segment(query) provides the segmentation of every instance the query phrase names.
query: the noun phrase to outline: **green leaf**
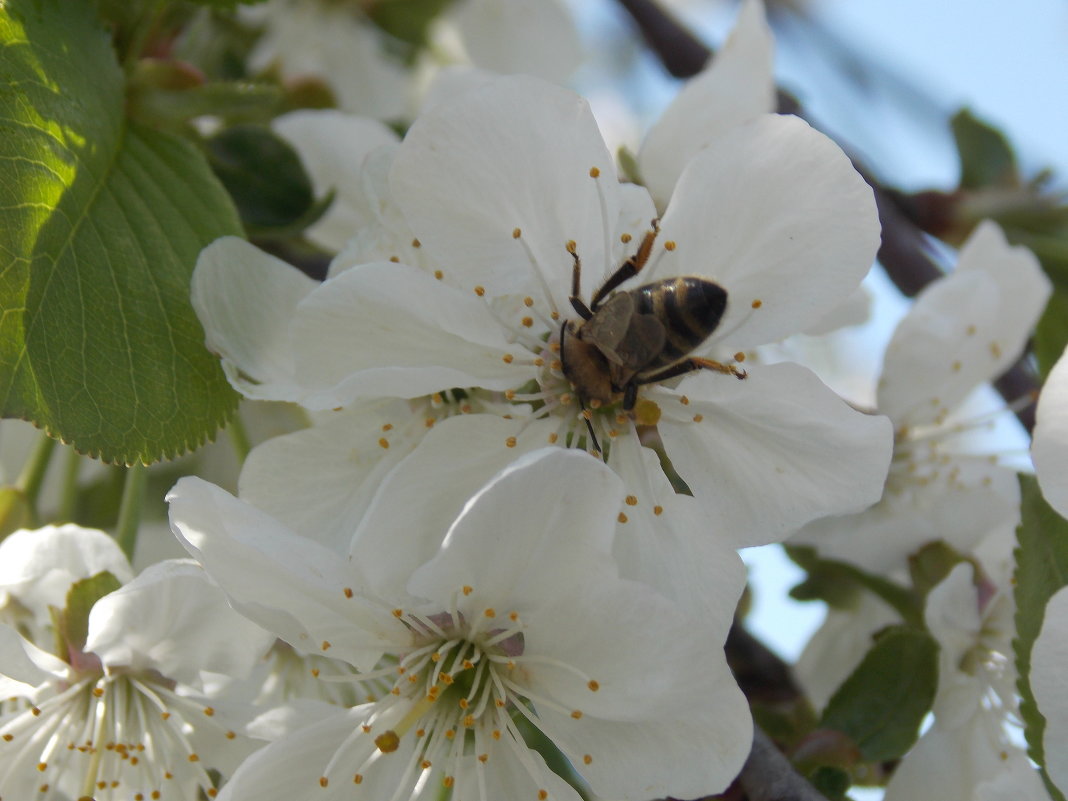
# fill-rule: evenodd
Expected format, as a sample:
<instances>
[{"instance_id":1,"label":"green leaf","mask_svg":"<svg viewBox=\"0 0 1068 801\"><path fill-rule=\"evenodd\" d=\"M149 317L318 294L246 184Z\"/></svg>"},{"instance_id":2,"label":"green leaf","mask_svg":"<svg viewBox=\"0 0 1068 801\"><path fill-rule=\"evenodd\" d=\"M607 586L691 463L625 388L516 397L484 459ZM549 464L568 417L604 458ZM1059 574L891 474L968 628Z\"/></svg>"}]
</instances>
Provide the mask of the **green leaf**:
<instances>
[{"instance_id":1,"label":"green leaf","mask_svg":"<svg viewBox=\"0 0 1068 801\"><path fill-rule=\"evenodd\" d=\"M93 606L99 599L121 587L121 582L110 572L104 571L91 577L78 581L71 585L66 598L66 605L60 617L60 623L56 633L67 647L61 653L69 653L70 649L83 650L87 636L89 614Z\"/></svg>"},{"instance_id":2,"label":"green leaf","mask_svg":"<svg viewBox=\"0 0 1068 801\"><path fill-rule=\"evenodd\" d=\"M938 645L930 635L918 629L900 626L887 628L877 637L875 644L861 663L834 694L827 707L819 727L839 730L852 738L867 761L888 761L901 757L917 739L919 728L934 699L938 675Z\"/></svg>"},{"instance_id":3,"label":"green leaf","mask_svg":"<svg viewBox=\"0 0 1068 801\"><path fill-rule=\"evenodd\" d=\"M373 0L368 9L368 14L372 22L384 31L399 40L418 47L426 47L429 25L451 4L454 0Z\"/></svg>"},{"instance_id":4,"label":"green leaf","mask_svg":"<svg viewBox=\"0 0 1068 801\"><path fill-rule=\"evenodd\" d=\"M192 449L214 434L236 407L237 394L227 385L217 360L203 347L203 333L188 300L188 284L198 252L217 237L241 232L233 207L197 150L186 141L123 121L124 81L105 31L93 15L93 3L52 0L11 0L0 7L0 128L0 153L7 175L0 193L0 414L28 419L81 452L118 463L150 462Z\"/></svg>"},{"instance_id":5,"label":"green leaf","mask_svg":"<svg viewBox=\"0 0 1068 801\"><path fill-rule=\"evenodd\" d=\"M978 119L968 109L962 109L952 118L951 125L961 165L960 188L973 189L997 185L1010 186L1017 184L1017 170L1014 153L1007 139L998 129Z\"/></svg>"},{"instance_id":6,"label":"green leaf","mask_svg":"<svg viewBox=\"0 0 1068 801\"><path fill-rule=\"evenodd\" d=\"M1022 523L1018 529L1018 547L1015 552L1016 570L1014 577L1016 612L1016 637L1013 642L1021 701L1020 708L1030 755L1040 765L1044 764L1042 741L1045 721L1036 705L1029 681L1032 648L1040 630L1048 600L1058 590L1068 584L1068 522L1047 504L1034 477L1020 475ZM1053 798L1062 801L1064 797L1054 789L1043 771L1043 775Z\"/></svg>"}]
</instances>

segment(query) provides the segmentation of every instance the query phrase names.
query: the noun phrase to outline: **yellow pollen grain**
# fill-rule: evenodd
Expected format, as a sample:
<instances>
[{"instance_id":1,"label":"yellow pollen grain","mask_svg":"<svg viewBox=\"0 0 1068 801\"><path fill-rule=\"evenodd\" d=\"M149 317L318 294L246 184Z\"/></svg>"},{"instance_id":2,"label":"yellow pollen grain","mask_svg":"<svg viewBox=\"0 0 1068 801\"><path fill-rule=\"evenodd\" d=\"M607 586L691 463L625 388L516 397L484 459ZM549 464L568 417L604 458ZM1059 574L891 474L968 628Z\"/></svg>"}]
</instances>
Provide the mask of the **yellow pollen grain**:
<instances>
[{"instance_id":1,"label":"yellow pollen grain","mask_svg":"<svg viewBox=\"0 0 1068 801\"><path fill-rule=\"evenodd\" d=\"M432 763L428 760L424 759L421 763L421 769L426 770L432 767Z\"/></svg>"},{"instance_id":2,"label":"yellow pollen grain","mask_svg":"<svg viewBox=\"0 0 1068 801\"><path fill-rule=\"evenodd\" d=\"M319 783L322 788L328 787L329 782L326 776L321 776L319 779Z\"/></svg>"},{"instance_id":3,"label":"yellow pollen grain","mask_svg":"<svg viewBox=\"0 0 1068 801\"><path fill-rule=\"evenodd\" d=\"M455 738L456 731L450 728L444 732L444 736L450 741Z\"/></svg>"},{"instance_id":4,"label":"yellow pollen grain","mask_svg":"<svg viewBox=\"0 0 1068 801\"><path fill-rule=\"evenodd\" d=\"M746 357L745 352L738 352L734 354L734 360L738 362L744 362Z\"/></svg>"},{"instance_id":5,"label":"yellow pollen grain","mask_svg":"<svg viewBox=\"0 0 1068 801\"><path fill-rule=\"evenodd\" d=\"M470 728L474 726L475 720L474 716L470 715L466 715L463 719L463 724L465 728Z\"/></svg>"},{"instance_id":6,"label":"yellow pollen grain","mask_svg":"<svg viewBox=\"0 0 1068 801\"><path fill-rule=\"evenodd\" d=\"M505 443L507 448L515 448L517 444L517 440L515 436L506 438Z\"/></svg>"},{"instance_id":7,"label":"yellow pollen grain","mask_svg":"<svg viewBox=\"0 0 1068 801\"><path fill-rule=\"evenodd\" d=\"M311 668L311 671L310 669L311 674L314 678L318 678L320 671L318 668Z\"/></svg>"},{"instance_id":8,"label":"yellow pollen grain","mask_svg":"<svg viewBox=\"0 0 1068 801\"><path fill-rule=\"evenodd\" d=\"M399 263L400 261L399 257L395 256L391 256L389 259L390 262L395 263Z\"/></svg>"},{"instance_id":9,"label":"yellow pollen grain","mask_svg":"<svg viewBox=\"0 0 1068 801\"><path fill-rule=\"evenodd\" d=\"M751 306L753 309L757 309L761 307L763 304L761 300L757 299L756 299L751 302Z\"/></svg>"},{"instance_id":10,"label":"yellow pollen grain","mask_svg":"<svg viewBox=\"0 0 1068 801\"><path fill-rule=\"evenodd\" d=\"M418 728L415 733L417 738L421 738L425 736L426 732L425 728Z\"/></svg>"},{"instance_id":11,"label":"yellow pollen grain","mask_svg":"<svg viewBox=\"0 0 1068 801\"><path fill-rule=\"evenodd\" d=\"M483 613L486 618L495 618L496 614L495 610L491 607L492 608L486 608Z\"/></svg>"},{"instance_id":12,"label":"yellow pollen grain","mask_svg":"<svg viewBox=\"0 0 1068 801\"><path fill-rule=\"evenodd\" d=\"M446 788L450 788L454 785L454 781L455 781L453 776L445 776L442 781L443 786Z\"/></svg>"},{"instance_id":13,"label":"yellow pollen grain","mask_svg":"<svg viewBox=\"0 0 1068 801\"><path fill-rule=\"evenodd\" d=\"M421 247L421 243L417 238L413 238L411 245L413 248L417 248Z\"/></svg>"},{"instance_id":14,"label":"yellow pollen grain","mask_svg":"<svg viewBox=\"0 0 1068 801\"><path fill-rule=\"evenodd\" d=\"M506 399L510 401L514 400L516 394L515 390L510 389L510 390L505 391L504 395Z\"/></svg>"},{"instance_id":15,"label":"yellow pollen grain","mask_svg":"<svg viewBox=\"0 0 1068 801\"><path fill-rule=\"evenodd\" d=\"M519 617L518 613L515 611L511 611L508 616L510 620L514 622L518 621Z\"/></svg>"},{"instance_id":16,"label":"yellow pollen grain","mask_svg":"<svg viewBox=\"0 0 1068 801\"><path fill-rule=\"evenodd\" d=\"M695 414L692 419L693 419L693 422L698 423L702 422L703 418L703 415L699 414Z\"/></svg>"},{"instance_id":17,"label":"yellow pollen grain","mask_svg":"<svg viewBox=\"0 0 1068 801\"><path fill-rule=\"evenodd\" d=\"M393 730L389 730L375 738L374 742L382 753L390 753L396 751L400 743L400 738Z\"/></svg>"},{"instance_id":18,"label":"yellow pollen grain","mask_svg":"<svg viewBox=\"0 0 1068 801\"><path fill-rule=\"evenodd\" d=\"M505 707L506 703L503 699L496 699L495 701L495 705L499 708L501 708Z\"/></svg>"},{"instance_id":19,"label":"yellow pollen grain","mask_svg":"<svg viewBox=\"0 0 1068 801\"><path fill-rule=\"evenodd\" d=\"M544 366L544 359L541 357L536 357L533 362L534 366L539 367Z\"/></svg>"},{"instance_id":20,"label":"yellow pollen grain","mask_svg":"<svg viewBox=\"0 0 1068 801\"><path fill-rule=\"evenodd\" d=\"M208 789L205 794L211 798L216 798L218 794L218 789L213 787Z\"/></svg>"},{"instance_id":21,"label":"yellow pollen grain","mask_svg":"<svg viewBox=\"0 0 1068 801\"><path fill-rule=\"evenodd\" d=\"M41 762L36 765L38 772L44 772L47 768L47 763L45 762Z\"/></svg>"},{"instance_id":22,"label":"yellow pollen grain","mask_svg":"<svg viewBox=\"0 0 1068 801\"><path fill-rule=\"evenodd\" d=\"M389 423L385 423L381 428L382 432L387 432L393 429L393 424Z\"/></svg>"},{"instance_id":23,"label":"yellow pollen grain","mask_svg":"<svg viewBox=\"0 0 1068 801\"><path fill-rule=\"evenodd\" d=\"M346 598L352 598L354 593L352 589L348 587L343 588L343 593Z\"/></svg>"},{"instance_id":24,"label":"yellow pollen grain","mask_svg":"<svg viewBox=\"0 0 1068 801\"><path fill-rule=\"evenodd\" d=\"M320 648L324 651L329 650L330 646L331 648L331 643L328 641L324 640L321 644Z\"/></svg>"},{"instance_id":25,"label":"yellow pollen grain","mask_svg":"<svg viewBox=\"0 0 1068 801\"><path fill-rule=\"evenodd\" d=\"M353 778L353 784L361 784L363 780L362 774L356 773Z\"/></svg>"},{"instance_id":26,"label":"yellow pollen grain","mask_svg":"<svg viewBox=\"0 0 1068 801\"><path fill-rule=\"evenodd\" d=\"M683 405L689 405L690 401L690 400L687 395L683 395L680 399L680 403Z\"/></svg>"},{"instance_id":27,"label":"yellow pollen grain","mask_svg":"<svg viewBox=\"0 0 1068 801\"><path fill-rule=\"evenodd\" d=\"M624 502L628 505L633 506L637 505L638 501L637 497L632 495L627 495Z\"/></svg>"},{"instance_id":28,"label":"yellow pollen grain","mask_svg":"<svg viewBox=\"0 0 1068 801\"><path fill-rule=\"evenodd\" d=\"M595 166L590 168L589 172L590 178L598 178L600 174L600 171L598 167Z\"/></svg>"},{"instance_id":29,"label":"yellow pollen grain","mask_svg":"<svg viewBox=\"0 0 1068 801\"><path fill-rule=\"evenodd\" d=\"M588 409L584 409L582 412L582 417L587 421L592 421L592 412Z\"/></svg>"},{"instance_id":30,"label":"yellow pollen grain","mask_svg":"<svg viewBox=\"0 0 1068 801\"><path fill-rule=\"evenodd\" d=\"M991 342L989 346L990 352L993 358L997 359L1001 357L1002 351L999 344L995 342Z\"/></svg>"},{"instance_id":31,"label":"yellow pollen grain","mask_svg":"<svg viewBox=\"0 0 1068 801\"><path fill-rule=\"evenodd\" d=\"M199 756L194 753L190 753L187 759L190 763L194 763L199 762Z\"/></svg>"},{"instance_id":32,"label":"yellow pollen grain","mask_svg":"<svg viewBox=\"0 0 1068 801\"><path fill-rule=\"evenodd\" d=\"M577 243L573 240L569 240L565 243L565 247L568 252L572 254L575 254L577 250Z\"/></svg>"},{"instance_id":33,"label":"yellow pollen grain","mask_svg":"<svg viewBox=\"0 0 1068 801\"><path fill-rule=\"evenodd\" d=\"M622 512L620 512L617 519L620 524L625 524L628 520L627 516Z\"/></svg>"},{"instance_id":34,"label":"yellow pollen grain","mask_svg":"<svg viewBox=\"0 0 1068 801\"><path fill-rule=\"evenodd\" d=\"M170 716L169 712L165 711L161 713L161 719L164 720L168 720Z\"/></svg>"},{"instance_id":35,"label":"yellow pollen grain","mask_svg":"<svg viewBox=\"0 0 1068 801\"><path fill-rule=\"evenodd\" d=\"M366 724L362 724L361 727L364 733L368 733L372 730L371 726Z\"/></svg>"},{"instance_id":36,"label":"yellow pollen grain","mask_svg":"<svg viewBox=\"0 0 1068 801\"><path fill-rule=\"evenodd\" d=\"M531 296L526 296L523 300L524 305L528 308L534 306L534 300Z\"/></svg>"},{"instance_id":37,"label":"yellow pollen grain","mask_svg":"<svg viewBox=\"0 0 1068 801\"><path fill-rule=\"evenodd\" d=\"M43 784L38 788L39 792L43 793L47 793L50 789L50 785L46 783L44 784Z\"/></svg>"},{"instance_id":38,"label":"yellow pollen grain","mask_svg":"<svg viewBox=\"0 0 1068 801\"><path fill-rule=\"evenodd\" d=\"M591 679L587 684L588 690L595 692L599 690L599 682Z\"/></svg>"},{"instance_id":39,"label":"yellow pollen grain","mask_svg":"<svg viewBox=\"0 0 1068 801\"><path fill-rule=\"evenodd\" d=\"M388 440L385 438L380 438L377 443L384 449L388 449L390 446Z\"/></svg>"},{"instance_id":40,"label":"yellow pollen grain","mask_svg":"<svg viewBox=\"0 0 1068 801\"><path fill-rule=\"evenodd\" d=\"M9 733L5 733L2 737L5 742L10 742L14 739L13 735Z\"/></svg>"},{"instance_id":41,"label":"yellow pollen grain","mask_svg":"<svg viewBox=\"0 0 1068 801\"><path fill-rule=\"evenodd\" d=\"M398 608L391 611L394 617L399 618L403 616L403 610Z\"/></svg>"},{"instance_id":42,"label":"yellow pollen grain","mask_svg":"<svg viewBox=\"0 0 1068 801\"><path fill-rule=\"evenodd\" d=\"M583 762L587 765L591 764L593 760L592 755L586 753L583 757Z\"/></svg>"},{"instance_id":43,"label":"yellow pollen grain","mask_svg":"<svg viewBox=\"0 0 1068 801\"><path fill-rule=\"evenodd\" d=\"M528 327L529 328L533 326L533 318L528 316L522 318L521 323L524 327Z\"/></svg>"},{"instance_id":44,"label":"yellow pollen grain","mask_svg":"<svg viewBox=\"0 0 1068 801\"><path fill-rule=\"evenodd\" d=\"M424 420L424 426L427 428L432 428L435 424L435 419L429 417Z\"/></svg>"},{"instance_id":45,"label":"yellow pollen grain","mask_svg":"<svg viewBox=\"0 0 1068 801\"><path fill-rule=\"evenodd\" d=\"M436 279L438 280L442 280L443 278L443 271L439 270L435 270L433 274Z\"/></svg>"},{"instance_id":46,"label":"yellow pollen grain","mask_svg":"<svg viewBox=\"0 0 1068 801\"><path fill-rule=\"evenodd\" d=\"M504 354L502 357L502 361L507 364L511 364L514 360L514 356L511 354Z\"/></svg>"},{"instance_id":47,"label":"yellow pollen grain","mask_svg":"<svg viewBox=\"0 0 1068 801\"><path fill-rule=\"evenodd\" d=\"M555 359L550 362L550 369L558 371L562 370L562 363L559 359ZM565 403L569 402L570 396L565 394L566 395L561 396L561 402ZM564 398L568 398L568 400L564 400Z\"/></svg>"},{"instance_id":48,"label":"yellow pollen grain","mask_svg":"<svg viewBox=\"0 0 1068 801\"><path fill-rule=\"evenodd\" d=\"M209 717L214 716L215 712L214 708L209 706L204 708L203 711L204 714Z\"/></svg>"},{"instance_id":49,"label":"yellow pollen grain","mask_svg":"<svg viewBox=\"0 0 1068 801\"><path fill-rule=\"evenodd\" d=\"M469 707L469 703L466 698L462 698L457 702L460 708L465 710Z\"/></svg>"},{"instance_id":50,"label":"yellow pollen grain","mask_svg":"<svg viewBox=\"0 0 1068 801\"><path fill-rule=\"evenodd\" d=\"M547 791L543 789L539 789L537 798L538 797L539 801L545 801L548 797Z\"/></svg>"},{"instance_id":51,"label":"yellow pollen grain","mask_svg":"<svg viewBox=\"0 0 1068 801\"><path fill-rule=\"evenodd\" d=\"M571 712L570 715L572 718L577 720L582 718L583 714L581 711L576 709Z\"/></svg>"},{"instance_id":52,"label":"yellow pollen grain","mask_svg":"<svg viewBox=\"0 0 1068 801\"><path fill-rule=\"evenodd\" d=\"M480 762L484 764L488 761L488 757L489 755L485 753L481 754L479 754L477 758Z\"/></svg>"},{"instance_id":53,"label":"yellow pollen grain","mask_svg":"<svg viewBox=\"0 0 1068 801\"><path fill-rule=\"evenodd\" d=\"M464 585L462 588L462 592L465 596L469 595L473 592L473 588L469 585Z\"/></svg>"},{"instance_id":54,"label":"yellow pollen grain","mask_svg":"<svg viewBox=\"0 0 1068 801\"><path fill-rule=\"evenodd\" d=\"M628 233L623 233L620 237L620 239L623 244L627 244L632 241L632 236Z\"/></svg>"},{"instance_id":55,"label":"yellow pollen grain","mask_svg":"<svg viewBox=\"0 0 1068 801\"><path fill-rule=\"evenodd\" d=\"M225 737L230 740L232 740L236 738L236 734L233 730L229 730L225 733Z\"/></svg>"},{"instance_id":56,"label":"yellow pollen grain","mask_svg":"<svg viewBox=\"0 0 1068 801\"><path fill-rule=\"evenodd\" d=\"M434 393L431 397L432 403L436 405L440 405L444 402L441 393Z\"/></svg>"},{"instance_id":57,"label":"yellow pollen grain","mask_svg":"<svg viewBox=\"0 0 1068 801\"><path fill-rule=\"evenodd\" d=\"M550 433L547 437L549 444L555 444L558 440L558 434L554 433Z\"/></svg>"},{"instance_id":58,"label":"yellow pollen grain","mask_svg":"<svg viewBox=\"0 0 1068 801\"><path fill-rule=\"evenodd\" d=\"M517 227L513 229L512 234L513 239L517 239L521 237L521 228Z\"/></svg>"},{"instance_id":59,"label":"yellow pollen grain","mask_svg":"<svg viewBox=\"0 0 1068 801\"><path fill-rule=\"evenodd\" d=\"M35 706L31 708L31 714L36 717L40 715L41 713L41 709Z\"/></svg>"},{"instance_id":60,"label":"yellow pollen grain","mask_svg":"<svg viewBox=\"0 0 1068 801\"><path fill-rule=\"evenodd\" d=\"M474 291L477 296L481 297L485 295L485 288L480 285L474 287Z\"/></svg>"},{"instance_id":61,"label":"yellow pollen grain","mask_svg":"<svg viewBox=\"0 0 1068 801\"><path fill-rule=\"evenodd\" d=\"M664 249L670 252L675 250L677 246L676 242L672 240L664 241Z\"/></svg>"},{"instance_id":62,"label":"yellow pollen grain","mask_svg":"<svg viewBox=\"0 0 1068 801\"><path fill-rule=\"evenodd\" d=\"M414 684L418 682L419 678L416 674L412 674L408 676L407 677L407 681L412 684Z\"/></svg>"},{"instance_id":63,"label":"yellow pollen grain","mask_svg":"<svg viewBox=\"0 0 1068 801\"><path fill-rule=\"evenodd\" d=\"M104 692L103 688L95 687L92 691L93 696L98 698L103 696Z\"/></svg>"},{"instance_id":64,"label":"yellow pollen grain","mask_svg":"<svg viewBox=\"0 0 1068 801\"><path fill-rule=\"evenodd\" d=\"M550 314L551 319L555 321L560 319L560 317L559 312L554 310Z\"/></svg>"}]
</instances>

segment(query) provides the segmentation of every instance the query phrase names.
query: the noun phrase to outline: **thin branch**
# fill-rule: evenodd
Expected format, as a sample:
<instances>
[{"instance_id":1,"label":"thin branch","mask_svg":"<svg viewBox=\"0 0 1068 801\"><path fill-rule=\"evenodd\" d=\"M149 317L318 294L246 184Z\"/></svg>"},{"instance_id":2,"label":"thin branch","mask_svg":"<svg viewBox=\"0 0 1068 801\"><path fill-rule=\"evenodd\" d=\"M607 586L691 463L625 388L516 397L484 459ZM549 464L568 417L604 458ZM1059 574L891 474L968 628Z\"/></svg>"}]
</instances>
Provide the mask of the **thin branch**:
<instances>
[{"instance_id":1,"label":"thin branch","mask_svg":"<svg viewBox=\"0 0 1068 801\"><path fill-rule=\"evenodd\" d=\"M889 277L904 295L911 297L944 273L931 252L926 236L908 217L896 199L896 193L884 186L854 157L853 164L873 189L882 226L882 243L877 256ZM712 51L676 20L664 12L654 0L618 0L619 4L632 16L650 47L673 76L683 78L697 74L712 56ZM1026 396L1036 397L1041 382L1026 357L1022 358L993 383L995 387L1010 404ZM804 116L800 104L789 94L779 91L779 112ZM1034 407L1033 403L1017 410L1017 417L1029 432L1034 428Z\"/></svg>"},{"instance_id":2,"label":"thin branch","mask_svg":"<svg viewBox=\"0 0 1068 801\"><path fill-rule=\"evenodd\" d=\"M820 793L805 779L796 772L787 757L776 747L774 742L757 726L754 730L753 747L739 777L739 782L744 790L748 801L829 801Z\"/></svg>"}]
</instances>

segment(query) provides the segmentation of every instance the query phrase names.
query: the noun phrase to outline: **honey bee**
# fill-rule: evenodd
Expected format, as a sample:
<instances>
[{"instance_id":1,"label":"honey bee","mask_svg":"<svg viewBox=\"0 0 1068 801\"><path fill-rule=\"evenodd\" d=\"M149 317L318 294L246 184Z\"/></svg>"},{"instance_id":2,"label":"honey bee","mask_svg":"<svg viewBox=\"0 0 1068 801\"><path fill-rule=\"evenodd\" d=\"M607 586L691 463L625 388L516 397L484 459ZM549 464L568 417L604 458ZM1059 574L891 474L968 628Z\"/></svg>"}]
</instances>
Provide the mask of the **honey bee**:
<instances>
[{"instance_id":1,"label":"honey bee","mask_svg":"<svg viewBox=\"0 0 1068 801\"><path fill-rule=\"evenodd\" d=\"M647 232L635 254L626 260L594 293L588 306L580 297L581 261L572 243L567 247L574 260L570 301L581 320L567 320L562 324L560 335L561 368L579 397L594 448L601 451L586 410L622 401L622 409L627 413L635 407L639 386L655 383L704 368L745 379L746 373L734 366L688 355L712 335L727 308L727 292L715 282L695 276L682 276L654 281L630 290L612 291L640 272L648 260L659 229L655 220L651 231Z\"/></svg>"}]
</instances>

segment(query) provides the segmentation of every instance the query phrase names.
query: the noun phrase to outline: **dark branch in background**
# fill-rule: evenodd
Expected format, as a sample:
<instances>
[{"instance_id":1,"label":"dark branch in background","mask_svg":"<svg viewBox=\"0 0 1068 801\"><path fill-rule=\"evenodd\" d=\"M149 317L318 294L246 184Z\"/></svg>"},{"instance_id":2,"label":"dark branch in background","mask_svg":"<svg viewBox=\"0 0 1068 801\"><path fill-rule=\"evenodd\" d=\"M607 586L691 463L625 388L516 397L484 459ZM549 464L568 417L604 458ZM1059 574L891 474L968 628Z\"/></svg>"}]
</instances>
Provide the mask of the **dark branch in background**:
<instances>
[{"instance_id":1,"label":"dark branch in background","mask_svg":"<svg viewBox=\"0 0 1068 801\"><path fill-rule=\"evenodd\" d=\"M944 273L930 252L925 234L910 220L895 199L895 193L884 186L854 158L854 165L873 189L882 226L882 243L877 257L887 274L901 292L910 297L914 296L924 287ZM637 24L645 40L671 75L681 78L691 77L701 71L712 55L712 51L676 20L662 10L654 0L618 0L619 4L628 12ZM1025 355L993 383L998 392L1011 404L1030 395L1032 401L1015 412L1021 423L1030 433L1034 426L1035 399L1039 388L1039 380ZM780 91L778 105L779 112L804 116L800 104L787 93Z\"/></svg>"},{"instance_id":2,"label":"dark branch in background","mask_svg":"<svg viewBox=\"0 0 1068 801\"><path fill-rule=\"evenodd\" d=\"M755 728L752 750L743 768L738 780L749 801L829 801L794 770L789 760L760 728Z\"/></svg>"}]
</instances>

